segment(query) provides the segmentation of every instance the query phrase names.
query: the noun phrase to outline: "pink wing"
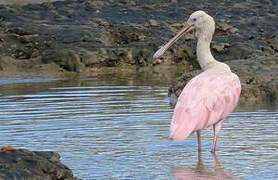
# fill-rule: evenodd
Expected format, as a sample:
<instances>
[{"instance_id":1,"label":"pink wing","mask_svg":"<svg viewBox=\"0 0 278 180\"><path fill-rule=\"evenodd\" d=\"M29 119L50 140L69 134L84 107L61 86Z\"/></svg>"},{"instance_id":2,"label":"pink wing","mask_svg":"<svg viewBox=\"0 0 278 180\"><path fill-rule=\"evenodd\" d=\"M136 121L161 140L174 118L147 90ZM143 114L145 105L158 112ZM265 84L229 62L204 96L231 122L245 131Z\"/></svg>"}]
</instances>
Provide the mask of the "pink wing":
<instances>
[{"instance_id":1,"label":"pink wing","mask_svg":"<svg viewBox=\"0 0 278 180\"><path fill-rule=\"evenodd\" d=\"M177 140L183 140L189 136L192 132L206 128L210 127L214 124L223 119L231 112L232 112L238 101L241 90L240 80L235 74L230 72L216 73L203 72L189 81L189 82L184 88L179 98L175 108L174 113L171 124L170 131L170 138Z\"/></svg>"}]
</instances>

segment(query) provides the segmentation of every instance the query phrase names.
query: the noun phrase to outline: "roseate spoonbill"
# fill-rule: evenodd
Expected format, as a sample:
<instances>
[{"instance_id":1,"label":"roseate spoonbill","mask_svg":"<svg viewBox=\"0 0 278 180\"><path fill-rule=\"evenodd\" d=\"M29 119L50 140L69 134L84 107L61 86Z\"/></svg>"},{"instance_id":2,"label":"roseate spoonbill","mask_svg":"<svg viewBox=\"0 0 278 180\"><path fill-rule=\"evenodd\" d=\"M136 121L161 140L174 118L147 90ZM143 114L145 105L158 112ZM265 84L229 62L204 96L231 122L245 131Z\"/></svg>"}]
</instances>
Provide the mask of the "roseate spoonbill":
<instances>
[{"instance_id":1,"label":"roseate spoonbill","mask_svg":"<svg viewBox=\"0 0 278 180\"><path fill-rule=\"evenodd\" d=\"M215 29L215 23L212 17L203 11L195 11L189 18L184 28L173 38L156 52L153 57L157 58L163 55L166 50L176 41L186 33L196 29L197 40L197 59L203 71L203 72L190 80L183 90L179 97L176 105L171 123L170 132L170 138L174 140L184 140L193 132L197 131L198 146L198 150L201 151L201 141L200 130L213 126L214 132L214 138L211 152L215 152L216 145L218 134L222 126L223 120L235 107L238 101L240 95L241 89L240 81L237 75L231 72L229 66L224 63L216 61L210 52L210 45Z\"/></svg>"}]
</instances>

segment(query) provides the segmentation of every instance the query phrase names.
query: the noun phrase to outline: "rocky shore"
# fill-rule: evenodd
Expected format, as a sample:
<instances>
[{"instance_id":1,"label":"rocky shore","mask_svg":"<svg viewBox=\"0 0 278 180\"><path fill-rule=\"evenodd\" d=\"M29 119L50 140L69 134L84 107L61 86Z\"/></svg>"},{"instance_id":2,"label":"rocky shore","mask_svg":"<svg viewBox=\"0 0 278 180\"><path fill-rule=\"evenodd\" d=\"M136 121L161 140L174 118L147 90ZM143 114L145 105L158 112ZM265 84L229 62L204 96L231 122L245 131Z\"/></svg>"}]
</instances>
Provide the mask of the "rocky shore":
<instances>
[{"instance_id":1,"label":"rocky shore","mask_svg":"<svg viewBox=\"0 0 278 180\"><path fill-rule=\"evenodd\" d=\"M46 151L31 151L24 149L15 149L10 146L0 148L0 179L9 180L41 180L39 179L48 180L79 180L73 176L72 171L68 167L61 163L60 159L60 155L56 152Z\"/></svg>"},{"instance_id":2,"label":"rocky shore","mask_svg":"<svg viewBox=\"0 0 278 180\"><path fill-rule=\"evenodd\" d=\"M113 0L106 1L92 0L69 0L23 5L10 5L4 4L0 5L0 75L18 72L61 74L74 73L86 75L96 73L105 67L122 68L135 67L139 68L158 66L162 64L177 64L183 66L186 72L169 90L171 97L178 96L180 91L186 82L186 77L199 67L196 61L196 39L191 35L184 37L160 59L153 61L152 56L155 51L172 37L182 27L184 22L193 11L201 9L206 11L216 19L216 31L211 48L216 59L232 65L232 69L238 73L243 83L243 92L241 100L246 101L262 100L277 101L277 75L278 31L277 16L278 6L277 1L271 0L262 2L258 0L248 1L225 1L221 2L213 0L205 1L178 1L174 0L164 1L124 0L119 1Z\"/></svg>"},{"instance_id":3,"label":"rocky shore","mask_svg":"<svg viewBox=\"0 0 278 180\"><path fill-rule=\"evenodd\" d=\"M240 98L240 103L243 104L248 103L246 104L255 103L277 103L278 95L278 78L277 80L278 74L277 68L278 56L271 56L267 57L263 56L259 56L254 58L239 60L229 61L225 62L230 66L231 70L237 74L240 78L242 86L242 90ZM195 70L197 71L188 72L179 77L176 81L169 89L170 103L175 105L177 98L180 94L183 88L189 80L201 72L200 70Z\"/></svg>"},{"instance_id":4,"label":"rocky shore","mask_svg":"<svg viewBox=\"0 0 278 180\"><path fill-rule=\"evenodd\" d=\"M165 1L153 0L148 1L144 0L77 0L55 1L42 0L43 3L28 4L28 0L18 4L6 4L10 1L0 4L0 76L12 76L19 73L42 74L46 76L64 76L76 74L86 76L98 73L104 69L130 69L137 71L144 68L153 69L159 69L159 73L164 73L162 69L169 70L158 66L173 65L182 66L185 71L169 89L169 95L173 105L181 92L187 81L200 72L200 68L196 60L196 39L191 35L187 35L180 40L161 58L154 61L152 57L153 53L181 29L184 22L192 12L202 9L215 18L216 24L216 32L211 46L212 52L216 59L226 63L239 75L242 83L242 94L240 99L241 103L268 102L277 103L278 91L278 7L278 1L274 0L262 1L258 0L246 1L237 0L223 1L210 0L206 1L196 0L169 0ZM39 179L75 179L69 169L61 163L59 154L54 152L41 152L18 149L0 151L0 179Z\"/></svg>"}]
</instances>

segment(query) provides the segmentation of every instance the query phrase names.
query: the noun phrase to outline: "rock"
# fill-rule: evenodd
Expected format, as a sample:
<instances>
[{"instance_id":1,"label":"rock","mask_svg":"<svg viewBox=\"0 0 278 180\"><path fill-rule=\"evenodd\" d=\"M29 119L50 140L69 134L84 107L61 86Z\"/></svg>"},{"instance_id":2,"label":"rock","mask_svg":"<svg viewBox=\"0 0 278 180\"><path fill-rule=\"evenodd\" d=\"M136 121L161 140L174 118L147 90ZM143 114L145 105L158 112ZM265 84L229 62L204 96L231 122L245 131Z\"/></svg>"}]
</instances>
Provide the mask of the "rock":
<instances>
[{"instance_id":1,"label":"rock","mask_svg":"<svg viewBox=\"0 0 278 180\"><path fill-rule=\"evenodd\" d=\"M14 4L21 5L25 5L29 3L39 3L46 2L50 2L50 0L13 0L13 2L12 2L9 0L1 0L0 4L1 3L2 4Z\"/></svg>"},{"instance_id":2,"label":"rock","mask_svg":"<svg viewBox=\"0 0 278 180\"><path fill-rule=\"evenodd\" d=\"M242 91L240 99L241 103L248 102L246 101L253 102L277 102L278 98L278 79L277 81L278 73L278 63L277 65L278 57L276 56L271 56L267 57L261 56L262 57L251 58L253 59L239 60L231 61L227 63L231 68L233 72L235 72L240 78L242 85Z\"/></svg>"},{"instance_id":3,"label":"rock","mask_svg":"<svg viewBox=\"0 0 278 180\"><path fill-rule=\"evenodd\" d=\"M47 63L54 62L56 63L63 68L69 71L72 71L80 73L84 70L84 66L85 67L83 63L81 63L81 59L76 51L67 49L63 49L58 51L53 52L49 52L51 53L47 55L45 53L43 60L43 61Z\"/></svg>"},{"instance_id":4,"label":"rock","mask_svg":"<svg viewBox=\"0 0 278 180\"><path fill-rule=\"evenodd\" d=\"M73 176L72 171L68 167L61 163L60 156L57 152L31 151L24 149L15 149L10 146L9 147L5 147L0 150L0 179L5 179L24 180L22 179L35 180L39 179L50 180L56 179L63 180L77 180L77 178Z\"/></svg>"},{"instance_id":5,"label":"rock","mask_svg":"<svg viewBox=\"0 0 278 180\"><path fill-rule=\"evenodd\" d=\"M212 49L213 49L219 52L223 51L224 49L230 47L230 44L228 43L220 43L218 44L214 44L212 45Z\"/></svg>"},{"instance_id":6,"label":"rock","mask_svg":"<svg viewBox=\"0 0 278 180\"><path fill-rule=\"evenodd\" d=\"M225 20L222 19L216 23L216 34L233 34L237 32L238 30L238 29L228 24Z\"/></svg>"},{"instance_id":7,"label":"rock","mask_svg":"<svg viewBox=\"0 0 278 180\"><path fill-rule=\"evenodd\" d=\"M79 0L75 1L65 1L47 2L39 4L15 5L0 5L0 50L1 56L8 56L20 61L37 59L44 63L55 63L66 70L80 73L97 65L98 67L115 66L123 64L145 66L152 63L152 53L161 45L170 39L178 31L183 27L183 23L193 11L183 7L194 7L200 3L199 1L173 1L165 3L153 1L120 1ZM202 6L216 19L216 31L213 48L215 57L223 61L238 59L244 59L259 56L277 55L277 26L275 23L277 19L275 2L265 3L256 0L248 3L239 1L232 4L228 1L217 3L212 0ZM193 35L188 35L176 43L172 50L165 55L160 63L167 63L174 57L175 62L186 61L195 55L196 40ZM186 46L185 57L180 57L182 53L175 58L175 51L182 52ZM84 51L89 52L85 60L81 57ZM257 12L261 12L264 16L259 17ZM147 55L141 53L148 49ZM194 64L194 61L187 61ZM240 18L236 15L241 14Z\"/></svg>"},{"instance_id":8,"label":"rock","mask_svg":"<svg viewBox=\"0 0 278 180\"><path fill-rule=\"evenodd\" d=\"M0 5L0 71L8 71L14 66L25 68L27 72L41 66L54 63L58 66L57 70L66 73L73 73L84 74L88 72L94 73L96 69L108 67L137 66L133 69L162 64L182 63L189 70L197 70L199 66L196 61L196 38L191 34L181 38L173 47L169 49L161 59L153 61L152 56L157 49L168 41L183 27L184 23L195 7L201 8L213 16L216 22L216 29L212 45L212 53L217 60L227 62L240 59L244 65L244 60L256 59L260 57L272 57L278 55L278 28L277 19L278 5L276 1L270 1L266 2L255 0L248 2L243 2L239 0L218 2L214 0L203 1L173 1L169 2L124 0L119 1L111 0L107 1L93 0L75 0L71 1L63 1L47 2L39 4L15 5ZM266 87L264 81L256 81ZM261 66L258 62L253 66ZM264 89L266 94L271 93ZM264 94L258 92L254 94ZM257 73L262 70L258 69Z\"/></svg>"},{"instance_id":9,"label":"rock","mask_svg":"<svg viewBox=\"0 0 278 180\"><path fill-rule=\"evenodd\" d=\"M149 22L151 26L157 26L158 24L158 22L156 20L152 19L150 19Z\"/></svg>"},{"instance_id":10,"label":"rock","mask_svg":"<svg viewBox=\"0 0 278 180\"><path fill-rule=\"evenodd\" d=\"M266 102L277 102L278 98L278 84L277 80L278 74L278 64L277 66L278 57L276 56L266 57L262 56L260 57L243 60L236 60L227 62L233 72L235 72L239 77L241 81L242 86L242 90L240 98L240 103L253 102L253 103ZM195 76L202 72L199 69L198 71L188 72L185 73L177 79L175 83L169 88L170 104L175 105L178 96L179 96L187 82Z\"/></svg>"}]
</instances>

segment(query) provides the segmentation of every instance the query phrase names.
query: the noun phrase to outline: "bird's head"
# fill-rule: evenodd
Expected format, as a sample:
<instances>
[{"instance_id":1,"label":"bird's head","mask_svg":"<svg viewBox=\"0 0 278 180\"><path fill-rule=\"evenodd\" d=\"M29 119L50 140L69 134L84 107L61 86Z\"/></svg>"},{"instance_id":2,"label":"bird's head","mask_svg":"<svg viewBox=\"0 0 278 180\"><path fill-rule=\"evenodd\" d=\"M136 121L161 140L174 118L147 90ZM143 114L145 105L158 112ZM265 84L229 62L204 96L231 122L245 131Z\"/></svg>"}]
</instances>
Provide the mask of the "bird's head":
<instances>
[{"instance_id":1,"label":"bird's head","mask_svg":"<svg viewBox=\"0 0 278 180\"><path fill-rule=\"evenodd\" d=\"M197 37L199 37L200 34L204 34L207 36L211 35L212 36L215 30L215 23L212 17L203 11L199 10L190 15L190 16L186 24L187 27L191 27L185 32L188 32L194 29L195 29L197 33ZM207 32L209 33L204 33Z\"/></svg>"},{"instance_id":2,"label":"bird's head","mask_svg":"<svg viewBox=\"0 0 278 180\"><path fill-rule=\"evenodd\" d=\"M153 56L153 58L158 58L163 55L168 48L169 48L179 39L186 33L193 31L191 30L196 30L197 36L198 38L203 34L205 38L212 39L212 36L215 30L215 23L213 19L213 18L203 11L199 10L191 14L189 18L186 23L185 27L173 38L166 44L157 51L156 52Z\"/></svg>"}]
</instances>

